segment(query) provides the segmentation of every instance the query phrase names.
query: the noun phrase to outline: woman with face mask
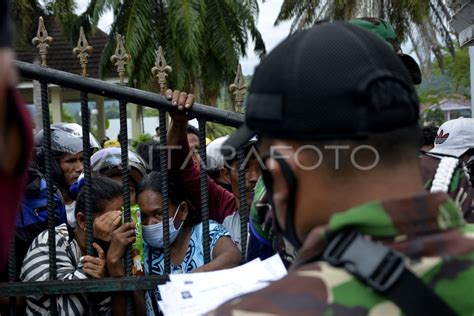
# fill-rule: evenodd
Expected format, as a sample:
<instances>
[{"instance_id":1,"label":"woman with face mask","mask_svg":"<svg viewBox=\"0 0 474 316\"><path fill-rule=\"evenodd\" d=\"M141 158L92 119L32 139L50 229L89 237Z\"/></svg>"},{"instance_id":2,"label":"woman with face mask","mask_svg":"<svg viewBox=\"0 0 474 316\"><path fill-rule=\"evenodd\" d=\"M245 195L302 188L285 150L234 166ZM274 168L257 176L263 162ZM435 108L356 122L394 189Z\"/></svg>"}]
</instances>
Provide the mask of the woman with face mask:
<instances>
[{"instance_id":1,"label":"woman with face mask","mask_svg":"<svg viewBox=\"0 0 474 316\"><path fill-rule=\"evenodd\" d=\"M204 265L203 236L201 219L199 215L184 198L184 190L179 189L171 178L168 184L169 190L169 220L171 274L182 273L211 271L237 266L241 260L240 253L230 238L229 234L224 227L213 221L209 221L209 232L211 261ZM150 275L165 275L165 269L164 263L165 259L163 231L163 221L161 179L159 172L152 172L142 180L138 187L137 194L137 200L141 210L145 260L145 274ZM112 258L111 255L121 246L123 251L117 252L121 257L125 252L126 242L115 240L115 235L120 239L120 234L127 235L127 229L122 227L119 234L114 234L107 259L110 276L124 276L125 272L121 258ZM157 302L160 298L159 291L156 289L145 294L145 307L148 314L158 314L158 306Z\"/></svg>"}]
</instances>

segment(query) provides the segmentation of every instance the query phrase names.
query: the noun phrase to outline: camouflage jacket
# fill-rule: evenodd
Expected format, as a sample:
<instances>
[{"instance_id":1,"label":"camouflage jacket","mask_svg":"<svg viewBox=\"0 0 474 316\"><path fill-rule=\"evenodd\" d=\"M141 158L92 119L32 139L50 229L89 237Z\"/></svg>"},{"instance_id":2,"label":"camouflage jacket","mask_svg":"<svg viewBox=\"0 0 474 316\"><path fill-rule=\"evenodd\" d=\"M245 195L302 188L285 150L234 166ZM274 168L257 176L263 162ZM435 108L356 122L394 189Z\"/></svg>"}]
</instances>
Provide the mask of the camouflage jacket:
<instances>
[{"instance_id":1,"label":"camouflage jacket","mask_svg":"<svg viewBox=\"0 0 474 316\"><path fill-rule=\"evenodd\" d=\"M231 300L214 311L211 315L403 315L395 304L376 293L343 269L332 266L325 262L316 260L326 246L325 236L328 231L336 232L349 227L358 231L368 237L381 242L399 251L406 256L407 267L433 289L458 315L474 315L474 303L470 289L474 283L474 226L466 224L460 211L446 193L425 193L408 198L396 200L373 201L331 216L328 226L314 228L307 237L288 276L259 291ZM408 288L407 295L413 295Z\"/></svg>"}]
</instances>

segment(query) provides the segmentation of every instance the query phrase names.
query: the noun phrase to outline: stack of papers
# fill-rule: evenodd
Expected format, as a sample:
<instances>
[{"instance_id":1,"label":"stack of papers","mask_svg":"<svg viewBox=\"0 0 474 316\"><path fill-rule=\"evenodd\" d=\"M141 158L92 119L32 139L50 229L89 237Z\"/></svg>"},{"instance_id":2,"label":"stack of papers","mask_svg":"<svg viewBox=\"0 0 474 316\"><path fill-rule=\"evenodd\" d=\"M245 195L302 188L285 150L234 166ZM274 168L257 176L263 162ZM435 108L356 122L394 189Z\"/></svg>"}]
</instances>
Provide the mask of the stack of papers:
<instances>
[{"instance_id":1,"label":"stack of papers","mask_svg":"<svg viewBox=\"0 0 474 316\"><path fill-rule=\"evenodd\" d=\"M201 315L212 311L223 303L238 296L255 291L268 286L269 282L279 280L288 273L278 254L274 256L263 261L256 259L246 264L230 269L202 273L174 274L170 275L170 282L159 286L162 301L158 302L161 309L165 315Z\"/></svg>"}]
</instances>

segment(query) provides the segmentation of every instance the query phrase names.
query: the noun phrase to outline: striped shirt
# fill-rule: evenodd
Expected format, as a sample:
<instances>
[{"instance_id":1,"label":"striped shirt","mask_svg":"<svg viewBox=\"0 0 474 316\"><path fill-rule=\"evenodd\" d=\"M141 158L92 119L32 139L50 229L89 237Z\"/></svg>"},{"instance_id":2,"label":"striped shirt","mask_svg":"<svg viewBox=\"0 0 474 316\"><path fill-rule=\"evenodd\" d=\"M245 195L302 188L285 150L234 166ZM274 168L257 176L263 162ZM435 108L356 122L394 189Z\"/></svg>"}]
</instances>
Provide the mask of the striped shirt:
<instances>
[{"instance_id":1,"label":"striped shirt","mask_svg":"<svg viewBox=\"0 0 474 316\"><path fill-rule=\"evenodd\" d=\"M55 227L56 235L56 254L57 276L57 280L69 280L86 279L88 278L83 269L82 252L76 240L70 237L66 223ZM23 281L44 281L49 280L49 268L48 231L44 231L33 241L25 257L21 271L20 278ZM87 295L83 294L77 294L75 295L65 295L57 296L57 301L58 313L61 315L84 315L88 313L89 304ZM28 296L27 301L26 315L45 315L49 314L50 301L47 296ZM110 296L97 303L97 312L101 315L109 315L111 311L110 308Z\"/></svg>"}]
</instances>

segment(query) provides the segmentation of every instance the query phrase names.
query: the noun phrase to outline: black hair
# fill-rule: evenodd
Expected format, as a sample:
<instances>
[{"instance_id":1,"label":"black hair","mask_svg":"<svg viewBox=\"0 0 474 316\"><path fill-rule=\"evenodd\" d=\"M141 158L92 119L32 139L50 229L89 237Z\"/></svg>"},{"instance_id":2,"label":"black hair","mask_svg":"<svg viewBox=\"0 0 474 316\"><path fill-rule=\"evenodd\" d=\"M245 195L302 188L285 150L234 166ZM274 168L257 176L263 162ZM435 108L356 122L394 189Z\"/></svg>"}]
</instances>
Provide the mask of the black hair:
<instances>
[{"instance_id":1,"label":"black hair","mask_svg":"<svg viewBox=\"0 0 474 316\"><path fill-rule=\"evenodd\" d=\"M176 206L185 201L188 205L188 215L186 221L184 222L192 226L193 226L201 222L201 217L191 204L187 199L185 195L185 191L179 181L175 181L174 177L168 177L168 196L170 201ZM142 179L138 186L137 191L137 196L144 192L149 190L156 193L162 194L162 181L160 172L153 171Z\"/></svg>"},{"instance_id":2,"label":"black hair","mask_svg":"<svg viewBox=\"0 0 474 316\"><path fill-rule=\"evenodd\" d=\"M193 126L188 124L186 129L188 134L195 134L198 138L199 136L199 132L197 128Z\"/></svg>"},{"instance_id":3,"label":"black hair","mask_svg":"<svg viewBox=\"0 0 474 316\"><path fill-rule=\"evenodd\" d=\"M154 171L160 171L160 151L159 149L160 143L156 141L151 140L151 141L142 142L138 144L136 148L137 152L140 156L146 162L147 166L147 172Z\"/></svg>"},{"instance_id":4,"label":"black hair","mask_svg":"<svg viewBox=\"0 0 474 316\"><path fill-rule=\"evenodd\" d=\"M207 171L208 176L215 180L216 179L220 176L220 170L222 169L218 168L212 168Z\"/></svg>"},{"instance_id":5,"label":"black hair","mask_svg":"<svg viewBox=\"0 0 474 316\"><path fill-rule=\"evenodd\" d=\"M122 186L116 181L106 177L93 177L91 180L91 191L90 189L92 205L91 206L92 210L92 214L99 214L104 211L107 203L122 195ZM85 186L80 191L77 197L75 213L76 215L80 212L85 213Z\"/></svg>"},{"instance_id":6,"label":"black hair","mask_svg":"<svg viewBox=\"0 0 474 316\"><path fill-rule=\"evenodd\" d=\"M422 128L422 136L420 140L420 147L425 146L434 146L435 139L437 135L438 127L430 125L429 125Z\"/></svg>"},{"instance_id":7,"label":"black hair","mask_svg":"<svg viewBox=\"0 0 474 316\"><path fill-rule=\"evenodd\" d=\"M160 131L160 127L158 125L155 129L155 132Z\"/></svg>"}]
</instances>

